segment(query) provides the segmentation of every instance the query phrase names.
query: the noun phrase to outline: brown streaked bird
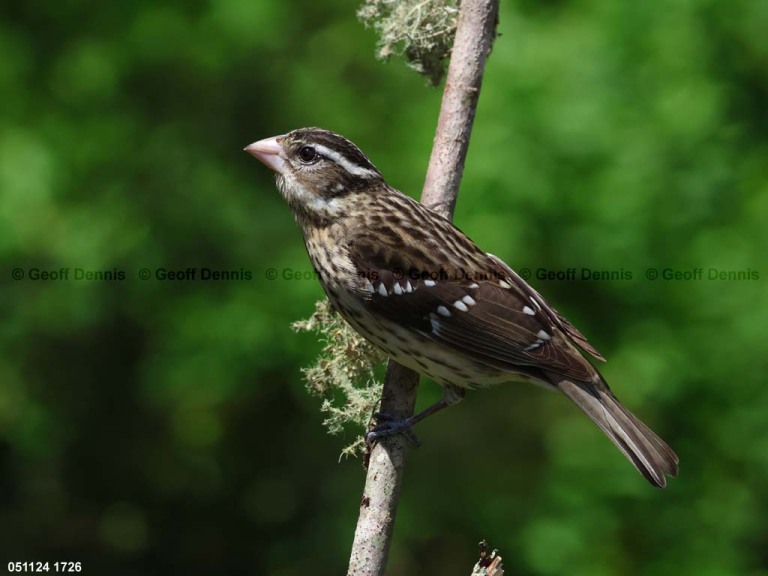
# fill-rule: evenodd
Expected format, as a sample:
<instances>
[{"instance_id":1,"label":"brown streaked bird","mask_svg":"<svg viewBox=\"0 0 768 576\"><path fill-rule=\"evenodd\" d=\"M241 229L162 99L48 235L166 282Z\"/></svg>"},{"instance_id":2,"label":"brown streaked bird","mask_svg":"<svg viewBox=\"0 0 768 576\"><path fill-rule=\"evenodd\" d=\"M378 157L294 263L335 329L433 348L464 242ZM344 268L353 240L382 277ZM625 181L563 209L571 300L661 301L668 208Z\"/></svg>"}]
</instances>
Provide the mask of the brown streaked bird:
<instances>
[{"instance_id":1,"label":"brown streaked bird","mask_svg":"<svg viewBox=\"0 0 768 576\"><path fill-rule=\"evenodd\" d=\"M465 390L516 380L531 381L562 392L586 413L601 429L647 480L657 487L666 486L666 475L677 476L679 459L670 447L619 402L595 367L585 357L582 351L603 360L587 339L503 261L479 248L449 221L387 184L379 171L359 148L342 136L317 128L305 128L250 144L245 150L276 172L277 187L290 206L302 230L309 257L333 306L359 334L389 355L395 361L429 377L445 388L441 401L403 422L385 421L374 429L372 438L408 431L413 424L462 398Z\"/></svg>"}]
</instances>

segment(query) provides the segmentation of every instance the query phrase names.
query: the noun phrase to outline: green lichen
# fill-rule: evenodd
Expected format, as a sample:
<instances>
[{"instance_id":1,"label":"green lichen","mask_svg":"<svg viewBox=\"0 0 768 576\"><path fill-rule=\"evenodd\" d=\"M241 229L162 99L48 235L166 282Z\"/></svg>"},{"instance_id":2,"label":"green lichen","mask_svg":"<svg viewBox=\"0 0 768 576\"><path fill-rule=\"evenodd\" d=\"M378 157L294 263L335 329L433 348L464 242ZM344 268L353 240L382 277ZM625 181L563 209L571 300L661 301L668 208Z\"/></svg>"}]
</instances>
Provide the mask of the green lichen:
<instances>
[{"instance_id":1,"label":"green lichen","mask_svg":"<svg viewBox=\"0 0 768 576\"><path fill-rule=\"evenodd\" d=\"M324 423L331 434L338 435L350 427L360 430L355 441L342 450L342 456L356 455L364 451L363 431L366 429L381 395L382 383L375 376L375 369L386 360L386 356L357 334L335 311L328 300L316 302L316 310L310 318L293 323L293 329L299 332L312 332L318 334L324 342L324 347L315 364L302 370L305 377L307 389L314 395L324 398L321 411L328 415Z\"/></svg>"},{"instance_id":2,"label":"green lichen","mask_svg":"<svg viewBox=\"0 0 768 576\"><path fill-rule=\"evenodd\" d=\"M459 0L365 0L358 12L358 17L366 27L373 27L379 35L378 54L380 58L387 59L392 55L403 55L411 68L428 77L432 85L438 85L444 77L448 60L453 44L457 22Z\"/></svg>"}]
</instances>

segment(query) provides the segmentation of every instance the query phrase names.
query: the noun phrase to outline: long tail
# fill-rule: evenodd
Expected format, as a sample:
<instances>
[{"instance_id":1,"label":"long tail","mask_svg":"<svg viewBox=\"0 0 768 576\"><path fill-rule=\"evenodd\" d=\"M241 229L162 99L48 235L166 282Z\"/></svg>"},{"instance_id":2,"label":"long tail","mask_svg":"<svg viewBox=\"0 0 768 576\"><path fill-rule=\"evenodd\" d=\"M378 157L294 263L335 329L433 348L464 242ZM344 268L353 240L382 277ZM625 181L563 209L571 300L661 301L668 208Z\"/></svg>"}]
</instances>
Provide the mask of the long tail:
<instances>
[{"instance_id":1,"label":"long tail","mask_svg":"<svg viewBox=\"0 0 768 576\"><path fill-rule=\"evenodd\" d=\"M674 451L659 437L622 405L603 382L595 385L588 383L563 380L556 383L557 388L564 393L599 426L609 438L639 471L655 486L662 488L666 486L666 475L677 477L679 460Z\"/></svg>"}]
</instances>

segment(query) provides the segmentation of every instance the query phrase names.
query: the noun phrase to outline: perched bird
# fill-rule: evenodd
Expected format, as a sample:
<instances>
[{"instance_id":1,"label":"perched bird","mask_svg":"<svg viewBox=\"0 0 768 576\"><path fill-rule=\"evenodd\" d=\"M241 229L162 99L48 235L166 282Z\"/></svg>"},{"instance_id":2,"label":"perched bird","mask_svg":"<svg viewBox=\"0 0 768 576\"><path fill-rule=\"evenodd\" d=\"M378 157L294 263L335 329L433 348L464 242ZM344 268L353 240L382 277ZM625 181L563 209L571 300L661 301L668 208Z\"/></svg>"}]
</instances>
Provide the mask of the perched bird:
<instances>
[{"instance_id":1,"label":"perched bird","mask_svg":"<svg viewBox=\"0 0 768 576\"><path fill-rule=\"evenodd\" d=\"M374 429L374 436L404 431L426 416L461 399L465 390L516 380L531 381L562 392L584 411L648 480L658 488L666 485L665 475L677 476L679 459L670 447L619 402L599 373L580 351L604 360L587 339L504 262L481 249L449 221L387 184L379 171L359 148L342 136L317 128L305 128L250 144L244 149L275 172L277 187L292 210L302 230L308 255L333 306L359 334L385 352L393 360L429 377L444 386L443 400L403 422L384 422Z\"/></svg>"}]
</instances>

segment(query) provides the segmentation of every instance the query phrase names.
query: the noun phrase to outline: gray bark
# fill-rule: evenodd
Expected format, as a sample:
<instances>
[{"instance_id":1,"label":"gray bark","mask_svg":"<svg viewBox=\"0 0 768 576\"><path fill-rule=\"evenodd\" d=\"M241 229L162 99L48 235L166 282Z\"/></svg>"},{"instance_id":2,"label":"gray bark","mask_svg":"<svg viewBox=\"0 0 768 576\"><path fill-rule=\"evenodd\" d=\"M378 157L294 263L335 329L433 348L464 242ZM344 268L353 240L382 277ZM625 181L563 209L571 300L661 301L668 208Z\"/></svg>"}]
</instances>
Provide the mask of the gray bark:
<instances>
[{"instance_id":1,"label":"gray bark","mask_svg":"<svg viewBox=\"0 0 768 576\"><path fill-rule=\"evenodd\" d=\"M430 161L421 198L422 203L446 217L451 218L455 206L480 91L484 67L494 39L498 15L498 0L461 0L457 28ZM348 576L384 576L403 479L408 442L400 435L381 440L372 448L360 511L351 554ZM390 361L388 365L382 396L381 411L399 418L406 418L414 414L419 379L416 373Z\"/></svg>"}]
</instances>

